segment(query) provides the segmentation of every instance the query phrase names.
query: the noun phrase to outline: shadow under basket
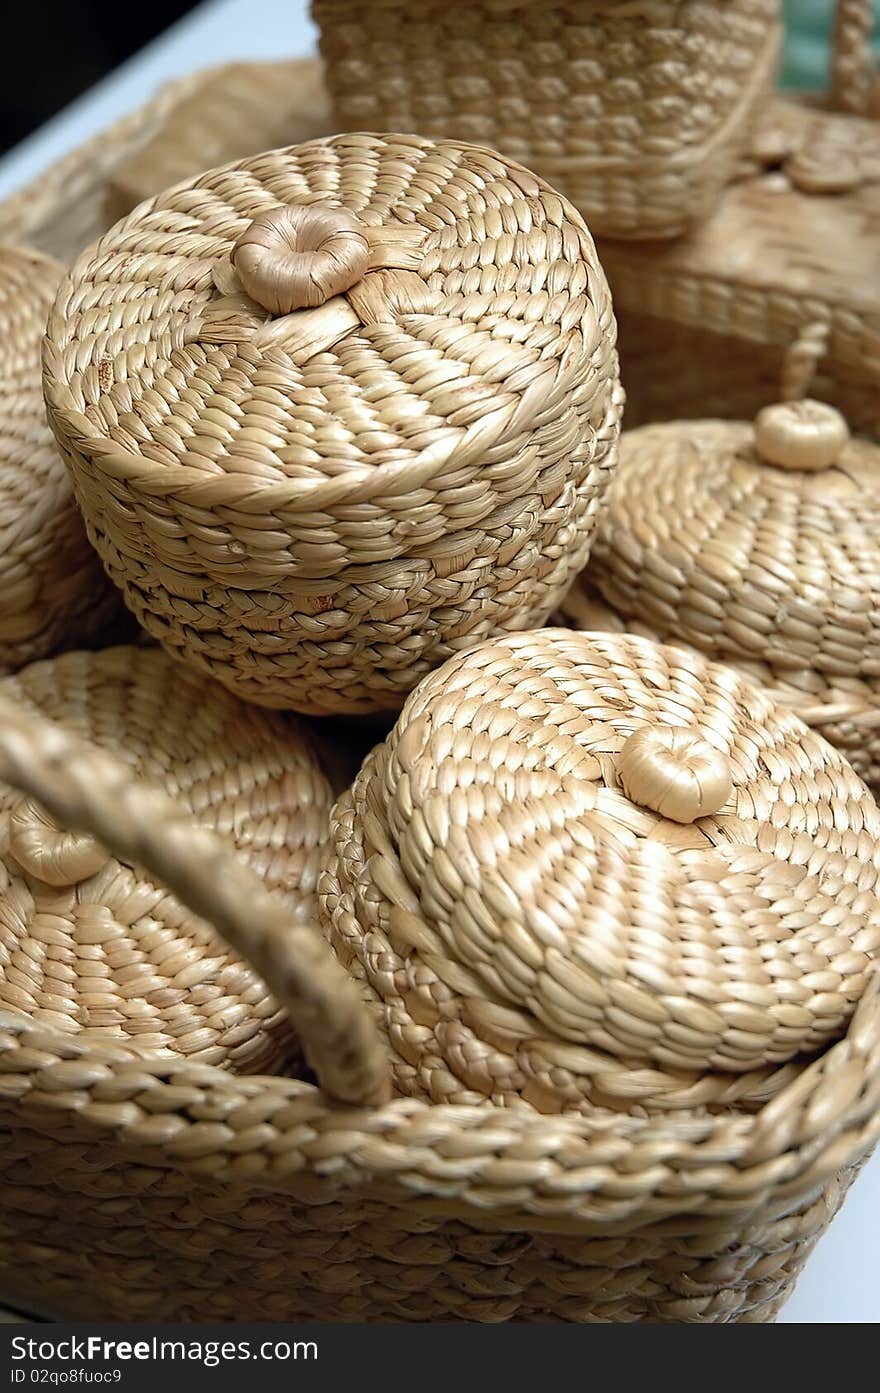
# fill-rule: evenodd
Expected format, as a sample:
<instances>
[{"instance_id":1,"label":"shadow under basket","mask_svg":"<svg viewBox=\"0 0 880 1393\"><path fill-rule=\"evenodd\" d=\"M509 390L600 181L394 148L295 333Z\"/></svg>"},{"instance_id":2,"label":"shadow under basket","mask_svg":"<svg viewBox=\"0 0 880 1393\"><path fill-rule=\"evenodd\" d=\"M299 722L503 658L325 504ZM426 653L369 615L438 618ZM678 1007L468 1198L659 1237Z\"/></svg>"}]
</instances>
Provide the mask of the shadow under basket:
<instances>
[{"instance_id":1,"label":"shadow under basket","mask_svg":"<svg viewBox=\"0 0 880 1393\"><path fill-rule=\"evenodd\" d=\"M842 1037L803 1067L770 1103L734 1117L623 1114L608 1122L490 1105L467 1106L388 1096L388 1060L361 992L313 929L290 922L286 906L208 830L197 832L166 795L131 782L131 770L18 705L0 698L0 777L39 802L61 826L79 829L162 882L251 962L295 1023L322 1087L279 1076L244 1076L115 1043L86 1043L9 1009L0 1012L0 1180L0 1282L22 1302L65 1317L141 1320L369 1320L765 1322L772 1320L880 1131L880 982L874 977Z\"/></svg>"}]
</instances>

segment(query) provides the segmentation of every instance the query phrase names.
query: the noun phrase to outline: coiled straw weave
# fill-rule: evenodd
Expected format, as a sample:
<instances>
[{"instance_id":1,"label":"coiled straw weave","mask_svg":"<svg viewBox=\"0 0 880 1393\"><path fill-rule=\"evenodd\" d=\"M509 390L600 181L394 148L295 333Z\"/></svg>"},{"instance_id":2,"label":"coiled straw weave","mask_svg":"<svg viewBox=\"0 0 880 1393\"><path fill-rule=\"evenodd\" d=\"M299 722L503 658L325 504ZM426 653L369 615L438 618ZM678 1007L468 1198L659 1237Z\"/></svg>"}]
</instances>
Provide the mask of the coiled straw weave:
<instances>
[{"instance_id":1,"label":"coiled straw weave","mask_svg":"<svg viewBox=\"0 0 880 1393\"><path fill-rule=\"evenodd\" d=\"M118 596L106 580L99 561L88 542L82 520L75 505L71 483L48 426L41 391L40 346L44 325L64 269L57 263L25 248L0 247L0 675L58 650L101 638L121 609Z\"/></svg>"},{"instance_id":2,"label":"coiled straw weave","mask_svg":"<svg viewBox=\"0 0 880 1393\"><path fill-rule=\"evenodd\" d=\"M880 217L880 122L868 118L868 98L877 78L865 39L875 21L872 0L839 0L831 111L784 99L768 104L754 133L751 168L743 179L725 191L705 221L677 242L660 247L608 241L599 245L620 322L620 342L630 426L681 418L748 418L773 399L784 355L807 327L821 322L828 335L816 370L814 394L840 408L854 429L880 439L878 387L880 376L880 258L876 230Z\"/></svg>"},{"instance_id":3,"label":"coiled straw weave","mask_svg":"<svg viewBox=\"0 0 880 1393\"><path fill-rule=\"evenodd\" d=\"M204 169L273 148L326 135L332 127L321 65L313 58L292 61L230 64L200 73L197 86L172 107L149 141L132 152L111 171L107 195L107 225L130 212L137 204L179 181L200 174Z\"/></svg>"},{"instance_id":4,"label":"coiled straw weave","mask_svg":"<svg viewBox=\"0 0 880 1393\"><path fill-rule=\"evenodd\" d=\"M355 994L316 936L283 929L288 909L206 831L189 833L168 798L131 783L131 771L0 696L0 776L40 801L60 825L96 837L123 860L136 862L219 926L288 1006L328 1093L299 1079L253 1077L67 1034L8 1009L0 1014L0 1117L12 1127L1 1161L0 1262L15 1267L20 1291L69 1312L117 1317L382 1319L756 1321L771 1319L880 1129L880 998L876 976L864 984L864 962L877 943L878 812L840 756L730 672L633 638L594 640L553 632L499 640L455 661L414 695L392 740L360 779L360 791L381 759L406 762L426 736L439 782L416 845L436 846L435 870L444 867L438 833L457 824L466 801L495 790L529 831L518 787L571 769L573 786L608 799L606 848L636 866L639 845L653 865L741 862L754 889L783 877L793 892L769 913L795 916L785 935L806 933L797 916L797 887L824 878L840 906L835 1002L826 970L818 970L808 1006L778 1007L795 1036L839 1014L838 1041L769 1073L765 1096L711 1104L646 1109L623 1097L572 1116L547 1116L528 1106L433 1102L415 1097L382 1102L383 1052ZM618 820L627 800L613 794L607 739L661 713L680 724L689 712L731 760L737 811L674 827L704 849L676 847L672 825L630 806L644 824L632 833ZM378 845L374 899L380 907L399 893L381 797L365 806L356 792L335 814L339 843L352 808L363 833ZM477 854L491 880L490 844L471 823L472 856L459 864L472 888L445 881L463 911L480 903ZM741 941L762 900L733 894L725 931ZM805 961L794 977L778 976L766 999L810 986ZM437 1002L461 998L462 981L452 977ZM535 836L551 803L539 795L534 805ZM751 1026L748 1003L727 1044ZM816 945L833 944L832 918L826 918ZM663 883L654 873L645 888L663 903ZM581 820L584 863L589 864L588 818ZM542 932L563 924L557 902ZM414 921L397 907L393 933ZM861 937L846 938L857 910ZM462 740L476 759L458 763ZM520 765L504 763L514 742ZM264 1261L252 1263L257 1234Z\"/></svg>"},{"instance_id":5,"label":"coiled straw weave","mask_svg":"<svg viewBox=\"0 0 880 1393\"><path fill-rule=\"evenodd\" d=\"M255 973L219 940L215 932L142 872L118 860L89 837L63 833L30 801L0 788L0 1005L26 1014L34 1026L73 1035L87 1045L117 1039L156 1059L175 1057L250 1072L275 1070L294 1053L288 1021ZM215 827L281 897L291 921L314 922L319 861L328 833L332 793L304 731L295 723L242 705L217 685L180 667L158 650L117 647L97 654L75 653L33 665L0 684L0 699L57 722L60 731L125 756L129 778L143 778L165 787L189 815L191 827Z\"/></svg>"},{"instance_id":6,"label":"coiled straw weave","mask_svg":"<svg viewBox=\"0 0 880 1393\"><path fill-rule=\"evenodd\" d=\"M733 663L840 748L869 785L880 790L880 446L852 438L829 467L813 473L766 463L756 449L754 427L745 423L703 421L651 425L623 435L620 472L601 520L592 562L563 603L562 615L579 628L623 627ZM594 590L610 609L603 620L587 603Z\"/></svg>"},{"instance_id":7,"label":"coiled straw weave","mask_svg":"<svg viewBox=\"0 0 880 1393\"><path fill-rule=\"evenodd\" d=\"M779 0L627 0L469 0L312 0L334 112L340 128L415 132L482 143L534 169L573 200L597 232L614 237L673 237L711 209L725 183L733 177L750 132L773 85L781 33Z\"/></svg>"},{"instance_id":8,"label":"coiled straw weave","mask_svg":"<svg viewBox=\"0 0 880 1393\"><path fill-rule=\"evenodd\" d=\"M0 241L32 246L69 264L125 211L180 179L199 173L209 162L219 163L275 145L295 143L331 129L328 100L323 85L320 65L315 59L272 63L229 64L193 72L164 84L149 100L68 153L0 203Z\"/></svg>"},{"instance_id":9,"label":"coiled straw weave","mask_svg":"<svg viewBox=\"0 0 880 1393\"><path fill-rule=\"evenodd\" d=\"M271 153L205 175L141 206L82 258L60 292L50 321L43 366L46 403L94 543L143 627L170 649L258 704L317 712L394 708L424 674L446 656L497 630L528 628L546 617L586 559L599 502L615 462L621 404L612 305L590 235L577 212L527 171L473 147L412 137L348 135ZM344 284L324 275L345 264ZM348 248L340 262L333 228Z\"/></svg>"},{"instance_id":10,"label":"coiled straw weave","mask_svg":"<svg viewBox=\"0 0 880 1393\"><path fill-rule=\"evenodd\" d=\"M878 816L863 786L843 760L732 673L636 638L550 630L483 645L427 679L408 702L391 737L373 753L334 813L334 852L320 890L337 951L363 980L366 999L377 1002L400 1092L458 1104L530 1105L545 1113L573 1110L608 1116L613 1108L699 1112L710 1105L736 1110L768 1100L798 1075L789 1062L838 1037L863 993L880 944Z\"/></svg>"}]
</instances>

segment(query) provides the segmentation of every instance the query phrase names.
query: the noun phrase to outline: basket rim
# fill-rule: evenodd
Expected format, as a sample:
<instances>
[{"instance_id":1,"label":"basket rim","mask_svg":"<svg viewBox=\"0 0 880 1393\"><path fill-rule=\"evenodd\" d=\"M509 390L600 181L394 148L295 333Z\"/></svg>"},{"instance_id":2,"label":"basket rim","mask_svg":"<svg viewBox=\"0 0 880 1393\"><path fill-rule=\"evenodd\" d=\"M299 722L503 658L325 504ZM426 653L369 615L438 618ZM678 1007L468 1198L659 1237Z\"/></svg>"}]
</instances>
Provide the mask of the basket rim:
<instances>
[{"instance_id":1,"label":"basket rim","mask_svg":"<svg viewBox=\"0 0 880 1393\"><path fill-rule=\"evenodd\" d=\"M231 161L181 181L144 202L81 253L60 284L42 343L43 391L50 422L60 443L81 451L109 477L152 496L177 496L182 503L205 509L215 505L249 514L288 507L328 508L390 497L427 485L438 470L474 466L482 455L520 436L537 410L545 411L554 400L590 389L595 397L616 375L616 324L612 313L602 322L607 361L597 367L587 339L578 357L570 345L544 361L553 368L539 394L519 394L517 402L498 412L487 428L487 418L396 462L357 465L336 477L266 481L229 469L206 476L205 471L184 463L158 464L139 451L126 448L99 429L73 404L61 362L68 318L61 307L113 232L144 216L176 191L197 186L205 179L248 167L257 156ZM281 149L277 153L349 141L398 139L425 148L446 145L492 158L513 174L520 174L566 208L566 216L576 225L589 253L587 296L597 311L597 289L611 306L607 278L590 230L581 212L546 181L520 163L473 142L437 140L405 133L345 130ZM611 390L604 420L596 434L607 428L614 414Z\"/></svg>"},{"instance_id":2,"label":"basket rim","mask_svg":"<svg viewBox=\"0 0 880 1393\"><path fill-rule=\"evenodd\" d=\"M208 1178L263 1189L295 1189L303 1174L346 1191L376 1185L399 1196L454 1204L456 1214L524 1214L537 1221L599 1224L735 1214L796 1200L869 1153L880 1139L880 969L875 971L844 1036L807 1065L798 1078L755 1114L677 1121L674 1116L602 1119L549 1115L491 1105L465 1106L399 1097L370 1110L334 1103L315 1084L275 1075L235 1075L217 1066L190 1064L114 1043L80 1043L74 1035L38 1025L15 1009L0 1008L0 1093L34 1126L72 1114L94 1135L151 1155L144 1163L194 1169ZM221 1120L251 1104L268 1117L286 1114L289 1135L262 1147L257 1125L252 1147Z\"/></svg>"}]
</instances>

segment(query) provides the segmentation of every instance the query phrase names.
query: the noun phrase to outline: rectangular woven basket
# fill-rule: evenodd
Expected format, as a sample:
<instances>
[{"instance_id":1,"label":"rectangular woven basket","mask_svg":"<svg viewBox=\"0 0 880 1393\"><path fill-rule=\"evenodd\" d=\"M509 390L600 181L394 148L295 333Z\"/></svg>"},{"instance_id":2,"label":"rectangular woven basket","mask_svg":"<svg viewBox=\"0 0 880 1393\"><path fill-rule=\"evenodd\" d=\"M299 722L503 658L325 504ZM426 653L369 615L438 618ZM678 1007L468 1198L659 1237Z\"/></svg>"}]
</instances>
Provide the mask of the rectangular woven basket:
<instances>
[{"instance_id":1,"label":"rectangular woven basket","mask_svg":"<svg viewBox=\"0 0 880 1393\"><path fill-rule=\"evenodd\" d=\"M312 0L336 119L341 129L415 131L423 135L458 138L495 148L543 176L580 208L594 232L621 237L666 237L678 234L712 207L720 190L734 174L752 124L773 86L782 33L777 0L508 0Z\"/></svg>"},{"instance_id":2,"label":"rectangular woven basket","mask_svg":"<svg viewBox=\"0 0 880 1393\"><path fill-rule=\"evenodd\" d=\"M798 357L798 341L812 340L816 367L808 391L840 407L856 430L880 437L880 123L872 113L878 97L868 43L873 18L870 0L839 4L832 90L825 108L800 100L775 100L755 136L751 172L725 192L712 218L685 238L667 246L640 246L605 240L599 248L612 288L618 320L629 426L678 417L749 418L785 390L785 362ZM859 23L854 34L845 22Z\"/></svg>"}]
</instances>

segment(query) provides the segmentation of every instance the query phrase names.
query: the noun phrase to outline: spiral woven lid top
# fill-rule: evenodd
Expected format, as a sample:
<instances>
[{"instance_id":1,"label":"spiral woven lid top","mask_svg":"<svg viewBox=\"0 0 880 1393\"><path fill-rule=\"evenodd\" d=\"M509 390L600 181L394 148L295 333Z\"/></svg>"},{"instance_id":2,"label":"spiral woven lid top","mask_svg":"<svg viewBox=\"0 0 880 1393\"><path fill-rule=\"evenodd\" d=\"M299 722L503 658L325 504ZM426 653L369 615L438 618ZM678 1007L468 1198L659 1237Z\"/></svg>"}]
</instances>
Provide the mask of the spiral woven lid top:
<instances>
[{"instance_id":1,"label":"spiral woven lid top","mask_svg":"<svg viewBox=\"0 0 880 1393\"><path fill-rule=\"evenodd\" d=\"M82 448L180 470L174 480L210 485L212 475L237 481L236 502L258 483L349 481L412 463L436 469L452 451L485 455L524 434L577 393L584 415L600 426L607 412L609 379L616 376L615 331L608 288L585 224L575 209L527 171L475 146L390 135L342 135L253 158L206 174L143 204L80 260L59 296L49 330L45 383L56 426Z\"/></svg>"},{"instance_id":2,"label":"spiral woven lid top","mask_svg":"<svg viewBox=\"0 0 880 1393\"><path fill-rule=\"evenodd\" d=\"M587 635L551 629L482 644L433 673L410 698L390 738L367 761L337 835L338 871L344 882L334 929L386 1006L388 1031L407 1089L455 1098L450 1077L498 1100L517 1093L547 1110L578 1100L577 1079L616 1078L602 1090L652 1100L664 1090L688 1092L683 1073L736 1075L777 1065L838 1036L863 992L880 944L880 814L862 784L835 750L727 667L630 635Z\"/></svg>"},{"instance_id":3,"label":"spiral woven lid top","mask_svg":"<svg viewBox=\"0 0 880 1393\"><path fill-rule=\"evenodd\" d=\"M650 425L623 436L619 472L609 489L591 560L590 578L617 612L647 624L663 639L687 641L713 656L761 660L778 672L812 670L831 678L880 679L880 447L868 440L851 438L841 415L819 402L801 401L766 408L753 423L705 421Z\"/></svg>"},{"instance_id":4,"label":"spiral woven lid top","mask_svg":"<svg viewBox=\"0 0 880 1393\"><path fill-rule=\"evenodd\" d=\"M145 1049L250 1071L272 1071L292 1052L290 1025L258 975L207 925L136 868L116 860L91 838L59 828L37 804L0 784L0 1005L25 1013L36 1022L95 1039L119 1038ZM265 883L285 897L292 920L315 921L317 872L328 832L333 793L300 724L241 703L215 683L182 667L157 649L117 647L94 653L77 652L31 665L0 683L0 691L18 706L50 718L96 748L127 759L135 781L142 779L173 795L197 825L219 830L258 871Z\"/></svg>"}]
</instances>

